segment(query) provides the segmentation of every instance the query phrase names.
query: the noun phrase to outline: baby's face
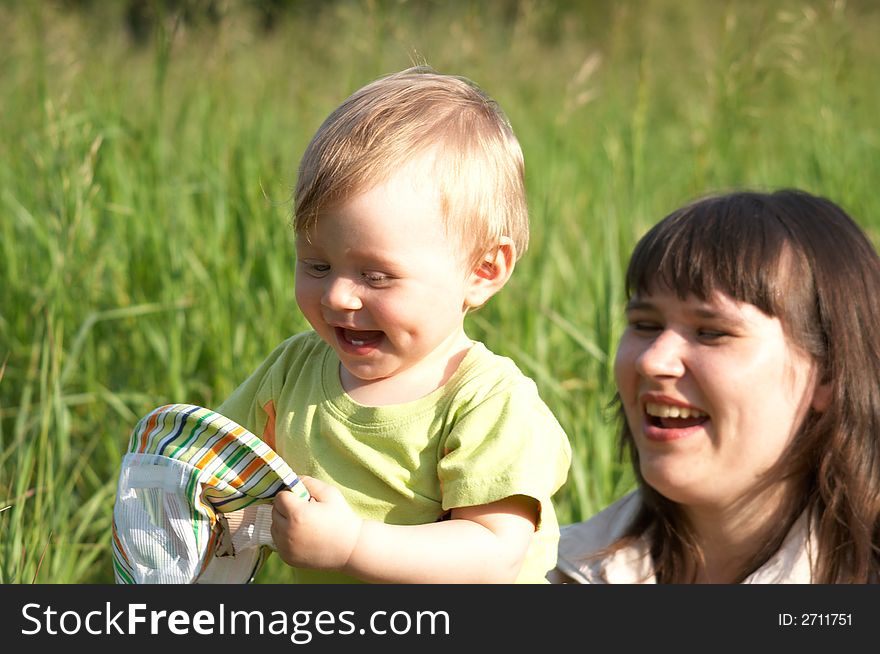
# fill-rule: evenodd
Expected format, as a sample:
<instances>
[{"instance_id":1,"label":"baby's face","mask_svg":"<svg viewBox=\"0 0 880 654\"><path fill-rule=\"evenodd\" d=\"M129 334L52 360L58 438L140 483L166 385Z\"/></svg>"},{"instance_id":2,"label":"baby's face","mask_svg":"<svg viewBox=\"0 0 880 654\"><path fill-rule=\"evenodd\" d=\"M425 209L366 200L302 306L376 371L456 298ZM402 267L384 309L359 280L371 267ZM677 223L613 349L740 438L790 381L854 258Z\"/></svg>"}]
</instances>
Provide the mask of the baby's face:
<instances>
[{"instance_id":1,"label":"baby's face","mask_svg":"<svg viewBox=\"0 0 880 654\"><path fill-rule=\"evenodd\" d=\"M336 351L342 363L341 377L346 390L380 382L391 396L389 403L409 388L440 387L454 368L453 361L470 343L463 330L468 290L475 276L468 270L457 238L450 238L444 227L437 190L424 166L416 164L404 168L384 183L321 215L309 234L297 235L296 297L299 307L317 333Z\"/></svg>"}]
</instances>

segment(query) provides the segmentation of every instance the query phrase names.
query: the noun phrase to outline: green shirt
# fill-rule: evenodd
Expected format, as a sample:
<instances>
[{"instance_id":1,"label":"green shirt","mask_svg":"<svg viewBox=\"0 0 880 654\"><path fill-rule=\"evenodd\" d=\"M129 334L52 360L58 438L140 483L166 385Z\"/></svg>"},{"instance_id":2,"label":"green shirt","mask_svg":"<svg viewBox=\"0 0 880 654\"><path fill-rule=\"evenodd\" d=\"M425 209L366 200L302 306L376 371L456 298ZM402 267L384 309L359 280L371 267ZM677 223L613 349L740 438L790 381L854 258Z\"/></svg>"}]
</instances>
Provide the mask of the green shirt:
<instances>
[{"instance_id":1,"label":"green shirt","mask_svg":"<svg viewBox=\"0 0 880 654\"><path fill-rule=\"evenodd\" d=\"M479 342L474 344L448 383L423 398L397 405L370 407L356 403L342 388L339 376L339 358L315 332L304 332L286 339L217 410L260 436L276 449L297 474L312 476L337 486L354 510L364 518L399 525L426 524L443 518L452 508L481 505L516 495L532 497L540 503L539 523L517 582L542 583L555 564L559 530L551 497L565 481L572 456L568 439L552 413L540 398L535 385L511 360L494 354ZM299 583L356 582L353 578L337 573L296 569Z\"/></svg>"}]
</instances>

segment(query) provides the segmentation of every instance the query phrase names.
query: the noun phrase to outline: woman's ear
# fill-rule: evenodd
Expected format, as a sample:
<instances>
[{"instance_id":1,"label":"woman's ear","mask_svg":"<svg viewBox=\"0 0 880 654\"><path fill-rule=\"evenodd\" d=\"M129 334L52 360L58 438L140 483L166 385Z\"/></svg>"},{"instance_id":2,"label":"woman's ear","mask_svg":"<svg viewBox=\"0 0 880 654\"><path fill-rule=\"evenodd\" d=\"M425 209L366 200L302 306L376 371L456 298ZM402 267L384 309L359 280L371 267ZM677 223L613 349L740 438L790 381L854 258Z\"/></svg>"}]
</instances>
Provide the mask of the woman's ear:
<instances>
[{"instance_id":1,"label":"woman's ear","mask_svg":"<svg viewBox=\"0 0 880 654\"><path fill-rule=\"evenodd\" d=\"M510 238L502 237L497 247L486 252L470 276L465 302L467 308L476 308L484 304L507 283L514 269L516 258L515 246Z\"/></svg>"}]
</instances>

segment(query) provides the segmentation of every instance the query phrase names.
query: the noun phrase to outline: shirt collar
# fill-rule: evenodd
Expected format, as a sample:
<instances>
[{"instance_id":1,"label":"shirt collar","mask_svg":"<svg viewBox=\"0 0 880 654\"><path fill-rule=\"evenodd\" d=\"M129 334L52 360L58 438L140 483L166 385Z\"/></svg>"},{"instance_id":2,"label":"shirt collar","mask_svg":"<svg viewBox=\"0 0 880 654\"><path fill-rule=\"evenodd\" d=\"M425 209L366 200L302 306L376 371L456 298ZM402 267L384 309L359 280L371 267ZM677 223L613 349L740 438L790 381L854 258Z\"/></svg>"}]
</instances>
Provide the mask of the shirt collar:
<instances>
[{"instance_id":1,"label":"shirt collar","mask_svg":"<svg viewBox=\"0 0 880 654\"><path fill-rule=\"evenodd\" d=\"M560 555L557 567L568 576L579 583L615 583L619 584L656 583L647 539L642 537L600 559L588 559L587 555L615 542L629 525L640 505L639 492L634 492L615 503L587 522L567 527L572 531L560 542ZM796 520L779 549L767 562L741 583L752 584L811 583L817 545L815 534L806 511Z\"/></svg>"}]
</instances>

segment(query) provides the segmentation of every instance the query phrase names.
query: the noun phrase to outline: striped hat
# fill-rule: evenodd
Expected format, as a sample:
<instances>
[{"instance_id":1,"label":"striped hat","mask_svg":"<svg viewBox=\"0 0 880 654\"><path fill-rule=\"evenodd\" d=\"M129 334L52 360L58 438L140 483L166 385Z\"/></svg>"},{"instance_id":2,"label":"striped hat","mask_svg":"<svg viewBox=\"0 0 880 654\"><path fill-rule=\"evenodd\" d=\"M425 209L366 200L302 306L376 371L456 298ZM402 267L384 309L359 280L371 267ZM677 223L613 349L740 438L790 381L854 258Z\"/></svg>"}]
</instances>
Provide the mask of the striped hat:
<instances>
[{"instance_id":1,"label":"striped hat","mask_svg":"<svg viewBox=\"0 0 880 654\"><path fill-rule=\"evenodd\" d=\"M117 583L249 583L269 553L268 547L251 548L233 553L223 514L257 504L268 504L279 491L288 489L307 501L309 493L287 464L270 446L240 425L209 409L189 404L174 404L156 408L140 420L131 433L127 453L123 457L113 514L112 535L114 575Z\"/></svg>"}]
</instances>

